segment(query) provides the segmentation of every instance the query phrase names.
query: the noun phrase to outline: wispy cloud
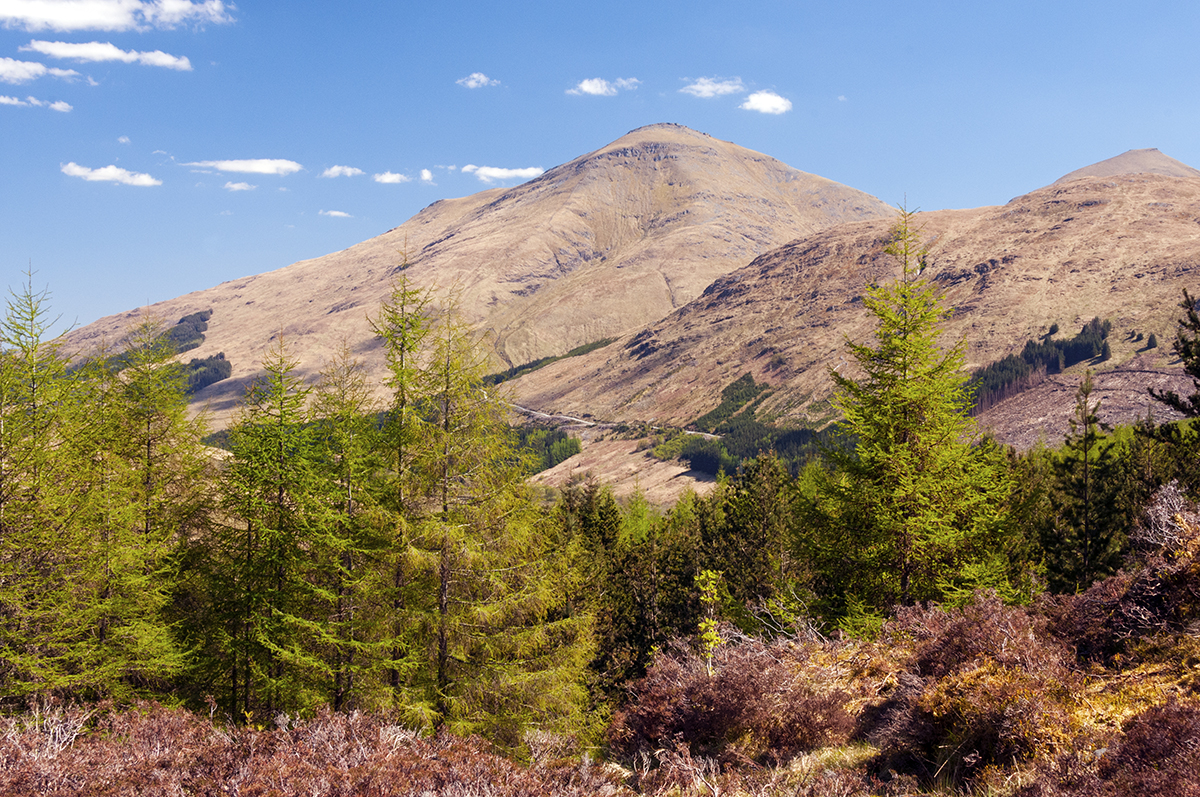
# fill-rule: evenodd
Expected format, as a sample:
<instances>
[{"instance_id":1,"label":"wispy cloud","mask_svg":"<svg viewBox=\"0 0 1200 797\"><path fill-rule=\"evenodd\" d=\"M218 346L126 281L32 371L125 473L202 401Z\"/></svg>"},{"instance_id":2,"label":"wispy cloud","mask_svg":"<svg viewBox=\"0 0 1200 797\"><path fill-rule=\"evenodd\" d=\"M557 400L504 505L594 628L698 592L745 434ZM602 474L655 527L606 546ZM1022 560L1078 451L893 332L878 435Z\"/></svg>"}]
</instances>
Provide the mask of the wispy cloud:
<instances>
[{"instance_id":1,"label":"wispy cloud","mask_svg":"<svg viewBox=\"0 0 1200 797\"><path fill-rule=\"evenodd\" d=\"M131 143L130 137L122 135L117 139L118 143L127 144Z\"/></svg>"},{"instance_id":2,"label":"wispy cloud","mask_svg":"<svg viewBox=\"0 0 1200 797\"><path fill-rule=\"evenodd\" d=\"M513 179L527 180L539 176L545 172L541 167L531 167L512 169L469 164L461 168L463 173L473 173L481 181L488 184L498 181Z\"/></svg>"},{"instance_id":3,"label":"wispy cloud","mask_svg":"<svg viewBox=\"0 0 1200 797\"><path fill-rule=\"evenodd\" d=\"M420 172L420 180L425 183L429 184L433 184L433 175L431 170L427 169L422 169Z\"/></svg>"},{"instance_id":4,"label":"wispy cloud","mask_svg":"<svg viewBox=\"0 0 1200 797\"><path fill-rule=\"evenodd\" d=\"M351 214L342 211L334 210L320 210L318 214L326 216L340 218L352 218Z\"/></svg>"},{"instance_id":5,"label":"wispy cloud","mask_svg":"<svg viewBox=\"0 0 1200 797\"><path fill-rule=\"evenodd\" d=\"M836 99L840 102L844 102L848 101L847 97L844 95L839 95Z\"/></svg>"},{"instance_id":6,"label":"wispy cloud","mask_svg":"<svg viewBox=\"0 0 1200 797\"><path fill-rule=\"evenodd\" d=\"M741 93L746 90L740 78L723 79L703 77L678 90L683 93L687 93L700 98L709 98L731 94Z\"/></svg>"},{"instance_id":7,"label":"wispy cloud","mask_svg":"<svg viewBox=\"0 0 1200 797\"><path fill-rule=\"evenodd\" d=\"M62 173L69 176L78 177L88 181L96 181L113 182L133 186L146 187L162 185L162 181L155 178L148 174L133 172L111 165L97 169L85 167L71 162L61 166Z\"/></svg>"},{"instance_id":8,"label":"wispy cloud","mask_svg":"<svg viewBox=\"0 0 1200 797\"><path fill-rule=\"evenodd\" d=\"M33 40L27 45L20 46L19 50L23 52L37 52L54 58L69 59L86 62L120 61L126 63L135 63L184 71L192 71L192 66L188 58L171 55L160 50L144 52L123 50L108 42L68 43Z\"/></svg>"},{"instance_id":9,"label":"wispy cloud","mask_svg":"<svg viewBox=\"0 0 1200 797\"><path fill-rule=\"evenodd\" d=\"M47 67L43 64L36 62L21 61L3 56L0 60L0 81L12 84L17 84L31 81L47 75L62 78L71 78L78 77L79 73L73 70L67 70Z\"/></svg>"},{"instance_id":10,"label":"wispy cloud","mask_svg":"<svg viewBox=\"0 0 1200 797\"><path fill-rule=\"evenodd\" d=\"M339 165L335 165L324 170L320 176L324 178L333 178L345 176L355 176L365 174L362 170L354 167Z\"/></svg>"},{"instance_id":11,"label":"wispy cloud","mask_svg":"<svg viewBox=\"0 0 1200 797\"><path fill-rule=\"evenodd\" d=\"M751 94L739 107L743 109L774 115L782 114L792 109L792 102L771 91L759 91Z\"/></svg>"},{"instance_id":12,"label":"wispy cloud","mask_svg":"<svg viewBox=\"0 0 1200 797\"><path fill-rule=\"evenodd\" d=\"M455 80L456 84L463 86L469 89L475 89L490 86L499 85L499 80L489 78L486 74L479 72L474 72L466 77Z\"/></svg>"},{"instance_id":13,"label":"wispy cloud","mask_svg":"<svg viewBox=\"0 0 1200 797\"><path fill-rule=\"evenodd\" d=\"M40 100L34 97L30 96L24 100L14 97L4 96L0 95L0 105L29 106L42 107L65 113L73 110L74 107L64 101L49 102Z\"/></svg>"},{"instance_id":14,"label":"wispy cloud","mask_svg":"<svg viewBox=\"0 0 1200 797\"><path fill-rule=\"evenodd\" d=\"M573 88L567 90L566 93L572 95L614 96L621 90L634 90L640 85L641 81L635 78L620 78L612 82L602 78L593 78L583 80Z\"/></svg>"},{"instance_id":15,"label":"wispy cloud","mask_svg":"<svg viewBox=\"0 0 1200 797\"><path fill-rule=\"evenodd\" d=\"M405 175L388 171L388 172L373 174L373 180L378 183L391 184L406 183L411 181L411 178Z\"/></svg>"},{"instance_id":16,"label":"wispy cloud","mask_svg":"<svg viewBox=\"0 0 1200 797\"><path fill-rule=\"evenodd\" d=\"M0 25L7 28L21 28L31 31L51 30L60 31L78 31L89 30L122 31L151 28L172 28L182 24L228 23L233 21L229 8L220 0L202 0L198 3L186 0L54 0L0 0Z\"/></svg>"},{"instance_id":17,"label":"wispy cloud","mask_svg":"<svg viewBox=\"0 0 1200 797\"><path fill-rule=\"evenodd\" d=\"M285 176L303 169L302 165L294 161L282 159L248 159L244 160L222 160L191 162L182 165L212 169L223 172L262 174Z\"/></svg>"},{"instance_id":18,"label":"wispy cloud","mask_svg":"<svg viewBox=\"0 0 1200 797\"><path fill-rule=\"evenodd\" d=\"M233 192L254 190L257 186L244 182L237 182L227 181L223 187L224 189Z\"/></svg>"}]
</instances>

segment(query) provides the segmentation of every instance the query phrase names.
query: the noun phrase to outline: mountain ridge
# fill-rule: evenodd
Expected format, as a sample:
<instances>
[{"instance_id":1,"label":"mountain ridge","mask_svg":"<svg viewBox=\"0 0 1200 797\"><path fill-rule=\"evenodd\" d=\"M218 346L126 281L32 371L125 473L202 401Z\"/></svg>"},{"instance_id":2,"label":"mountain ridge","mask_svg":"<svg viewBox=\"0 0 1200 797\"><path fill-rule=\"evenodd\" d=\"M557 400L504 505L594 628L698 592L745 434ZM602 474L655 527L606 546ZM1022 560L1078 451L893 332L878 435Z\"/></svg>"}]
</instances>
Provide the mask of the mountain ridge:
<instances>
[{"instance_id":1,"label":"mountain ridge","mask_svg":"<svg viewBox=\"0 0 1200 797\"><path fill-rule=\"evenodd\" d=\"M790 167L770 157L680 126L661 124L641 128L520 185L435 202L390 231L346 249L98 321L68 335L69 349L79 352L117 341L125 328L143 317L158 316L168 323L193 311L213 309L206 340L193 356L202 357L224 352L234 369L233 378L201 391L218 424L225 422L271 341L282 334L304 377L312 378L344 340L374 374L382 372L383 360L366 316L378 308L400 266L415 284L453 293L465 320L476 326L499 367L522 363L644 326L694 298L715 278L790 239L853 218L879 218L891 212L888 206L867 194Z\"/></svg>"}]
</instances>

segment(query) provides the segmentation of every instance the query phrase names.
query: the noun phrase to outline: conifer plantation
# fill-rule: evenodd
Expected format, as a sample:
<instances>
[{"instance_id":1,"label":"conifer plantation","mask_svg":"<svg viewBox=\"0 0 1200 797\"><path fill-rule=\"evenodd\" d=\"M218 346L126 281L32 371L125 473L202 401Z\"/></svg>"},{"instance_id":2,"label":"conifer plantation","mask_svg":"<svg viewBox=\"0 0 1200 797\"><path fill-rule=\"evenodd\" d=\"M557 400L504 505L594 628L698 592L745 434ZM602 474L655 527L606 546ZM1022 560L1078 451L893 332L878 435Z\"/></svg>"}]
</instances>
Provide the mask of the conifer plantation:
<instances>
[{"instance_id":1,"label":"conifer plantation","mask_svg":"<svg viewBox=\"0 0 1200 797\"><path fill-rule=\"evenodd\" d=\"M312 382L301 378L285 337L276 334L219 452L203 444L209 429L187 411L188 370L171 335L153 323L133 329L116 350L69 362L48 332L48 299L29 282L10 298L0 336L0 794L615 795L1091 795L1200 793L1200 471L1192 422L1107 429L1085 366L1064 444L1018 453L987 439L974 425L971 375L963 369L965 341L942 341L941 324L953 310L923 273L929 254L905 211L885 245L898 279L866 288L863 301L877 322L874 339L846 342L854 369L831 372L842 422L819 438L831 442L800 467L767 449L737 461L723 449L717 487L664 510L585 478L546 500L525 484L537 458L518 444L502 391L455 311L398 272L389 298L369 317L389 368L381 391L345 345ZM1188 294L1175 347L1192 376L1200 375L1200 324ZM751 380L699 426L732 432L726 421L763 390ZM1173 408L1196 409L1198 397L1155 396Z\"/></svg>"}]
</instances>

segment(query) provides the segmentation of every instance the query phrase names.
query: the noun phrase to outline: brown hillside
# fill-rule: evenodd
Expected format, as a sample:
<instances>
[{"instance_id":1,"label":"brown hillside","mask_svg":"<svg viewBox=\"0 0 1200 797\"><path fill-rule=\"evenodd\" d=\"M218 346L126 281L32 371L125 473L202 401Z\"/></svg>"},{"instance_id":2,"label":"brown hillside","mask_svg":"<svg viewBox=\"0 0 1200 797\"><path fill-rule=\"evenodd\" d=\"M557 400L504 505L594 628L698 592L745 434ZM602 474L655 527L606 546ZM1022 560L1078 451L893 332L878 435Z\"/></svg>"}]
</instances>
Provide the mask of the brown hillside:
<instances>
[{"instance_id":1,"label":"brown hillside","mask_svg":"<svg viewBox=\"0 0 1200 797\"><path fill-rule=\"evenodd\" d=\"M218 425L227 417L274 335L283 334L302 374L312 377L343 339L376 370L383 366L366 318L381 302L406 251L409 276L418 284L454 291L465 315L494 347L497 364L519 364L642 327L697 297L712 280L791 239L850 220L884 216L888 206L866 194L792 168L766 156L677 125L651 125L521 185L434 203L398 228L346 250L98 321L70 335L70 347L81 351L118 338L145 312L171 322L188 313L213 309L205 345L186 356L205 357L222 351L234 366L233 378L204 390L199 398L210 403Z\"/></svg>"},{"instance_id":2,"label":"brown hillside","mask_svg":"<svg viewBox=\"0 0 1200 797\"><path fill-rule=\"evenodd\" d=\"M1130 150L1118 156L1095 163L1064 175L1052 184L1057 186L1083 177L1108 177L1124 174L1157 174L1176 177L1200 177L1200 171L1162 153L1156 148Z\"/></svg>"},{"instance_id":3,"label":"brown hillside","mask_svg":"<svg viewBox=\"0 0 1200 797\"><path fill-rule=\"evenodd\" d=\"M1093 315L1113 320L1112 361L1091 366L1106 370L1125 362L1139 371L1166 367L1182 287L1194 287L1200 272L1200 178L1140 174L1078 179L1034 191L1003 206L917 215L931 246L929 275L943 286L955 314L946 324L946 340L967 339L969 366L981 367L1014 351L1058 322L1061 335L1073 335ZM719 404L721 389L746 372L778 388L761 410L784 419L815 421L828 415L829 367L847 368L845 339L867 340L874 327L859 298L866 284L896 277L896 265L880 251L892 221L877 220L848 224L796 240L719 279L696 300L640 332L585 357L560 362L520 379L515 386L525 405L571 414L685 424ZM1005 421L999 407L983 420L1028 443L1043 431L1048 439L1065 432L1065 414L1054 411ZM1143 344L1132 342L1134 332L1157 333L1161 348L1133 359ZM1146 412L1144 400L1125 403L1121 421Z\"/></svg>"}]
</instances>

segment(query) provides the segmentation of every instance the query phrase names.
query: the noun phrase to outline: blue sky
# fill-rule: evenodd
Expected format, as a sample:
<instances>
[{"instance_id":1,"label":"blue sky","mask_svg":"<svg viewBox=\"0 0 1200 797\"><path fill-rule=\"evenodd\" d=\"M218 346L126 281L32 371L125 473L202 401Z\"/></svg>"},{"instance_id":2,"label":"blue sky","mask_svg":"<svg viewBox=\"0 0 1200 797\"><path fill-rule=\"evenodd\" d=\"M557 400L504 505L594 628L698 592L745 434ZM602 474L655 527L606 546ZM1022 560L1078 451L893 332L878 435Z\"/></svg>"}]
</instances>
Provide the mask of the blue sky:
<instances>
[{"instance_id":1,"label":"blue sky","mask_svg":"<svg viewBox=\"0 0 1200 797\"><path fill-rule=\"evenodd\" d=\"M18 286L30 266L65 323L84 324L103 316L338 250L387 231L437 199L519 182L653 122L677 122L897 203L929 209L1000 204L1082 166L1134 148L1151 147L1200 168L1200 5L1187 2L754 2L526 2L274 3L209 0L0 0L0 253L5 285Z\"/></svg>"}]
</instances>

